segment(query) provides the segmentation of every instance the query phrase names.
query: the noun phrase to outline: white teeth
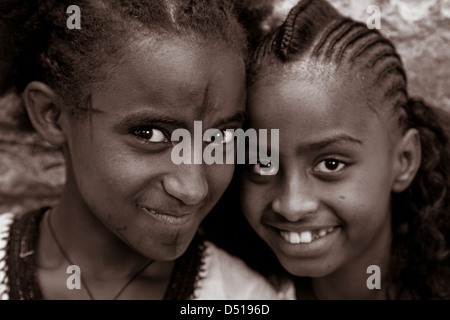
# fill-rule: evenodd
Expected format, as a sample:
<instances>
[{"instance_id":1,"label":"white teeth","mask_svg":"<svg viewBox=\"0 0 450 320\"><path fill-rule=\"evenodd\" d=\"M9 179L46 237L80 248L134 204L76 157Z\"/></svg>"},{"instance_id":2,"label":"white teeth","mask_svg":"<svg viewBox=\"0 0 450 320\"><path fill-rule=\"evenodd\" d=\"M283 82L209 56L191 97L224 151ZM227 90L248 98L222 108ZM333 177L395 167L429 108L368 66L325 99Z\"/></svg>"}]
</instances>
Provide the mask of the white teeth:
<instances>
[{"instance_id":1,"label":"white teeth","mask_svg":"<svg viewBox=\"0 0 450 320\"><path fill-rule=\"evenodd\" d=\"M311 243L312 239L312 233L308 231L305 231L300 234L300 243Z\"/></svg>"},{"instance_id":2,"label":"white teeth","mask_svg":"<svg viewBox=\"0 0 450 320\"><path fill-rule=\"evenodd\" d=\"M281 230L280 229L280 234L284 240L292 244L300 244L298 243L308 244L315 240L325 236L336 228L332 227L327 229L322 229L318 231L304 231L300 233Z\"/></svg>"},{"instance_id":3,"label":"white teeth","mask_svg":"<svg viewBox=\"0 0 450 320\"><path fill-rule=\"evenodd\" d=\"M289 242L293 244L297 244L301 242L301 237L298 233L294 232L290 232L289 235Z\"/></svg>"},{"instance_id":4,"label":"white teeth","mask_svg":"<svg viewBox=\"0 0 450 320\"><path fill-rule=\"evenodd\" d=\"M284 240L287 240L285 241L290 242L290 233L286 231L280 230L280 233Z\"/></svg>"}]
</instances>

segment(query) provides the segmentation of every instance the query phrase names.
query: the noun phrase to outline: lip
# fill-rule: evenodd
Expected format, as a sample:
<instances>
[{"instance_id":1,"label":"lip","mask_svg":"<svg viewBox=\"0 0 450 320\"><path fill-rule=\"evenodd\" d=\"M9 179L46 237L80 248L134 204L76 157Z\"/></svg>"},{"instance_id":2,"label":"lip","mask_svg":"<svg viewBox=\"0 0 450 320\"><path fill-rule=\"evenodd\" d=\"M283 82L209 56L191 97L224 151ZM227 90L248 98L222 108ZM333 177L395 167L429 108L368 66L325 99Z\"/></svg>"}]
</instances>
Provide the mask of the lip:
<instances>
[{"instance_id":1,"label":"lip","mask_svg":"<svg viewBox=\"0 0 450 320\"><path fill-rule=\"evenodd\" d=\"M171 211L171 212L155 209L149 208L145 206L139 205L139 207L143 210L144 214L166 224L177 225L184 224L190 220L194 215L194 213L190 211L181 212L177 212Z\"/></svg>"},{"instance_id":2,"label":"lip","mask_svg":"<svg viewBox=\"0 0 450 320\"><path fill-rule=\"evenodd\" d=\"M311 231L326 230L332 228L338 228L341 226L337 224L312 225L308 225L284 224L268 223L267 225L275 229L281 230L283 231L294 232L299 233L307 231Z\"/></svg>"},{"instance_id":3,"label":"lip","mask_svg":"<svg viewBox=\"0 0 450 320\"><path fill-rule=\"evenodd\" d=\"M337 228L342 227L342 224L337 221L317 221L313 222L313 221L308 222L304 221L292 222L283 220L268 218L267 219L263 219L262 223L272 228L285 231L292 232L300 233L306 231L314 231L333 228Z\"/></svg>"},{"instance_id":4,"label":"lip","mask_svg":"<svg viewBox=\"0 0 450 320\"><path fill-rule=\"evenodd\" d=\"M332 248L338 236L342 230L342 226L338 225L330 225L329 227L316 225L314 226L284 226L280 228L272 226L268 226L273 244L283 253L288 256L302 258L314 257L323 254ZM315 239L308 243L291 243L285 240L281 234L282 231L294 232L299 234L306 231L329 229L333 227L333 231L320 238Z\"/></svg>"}]
</instances>

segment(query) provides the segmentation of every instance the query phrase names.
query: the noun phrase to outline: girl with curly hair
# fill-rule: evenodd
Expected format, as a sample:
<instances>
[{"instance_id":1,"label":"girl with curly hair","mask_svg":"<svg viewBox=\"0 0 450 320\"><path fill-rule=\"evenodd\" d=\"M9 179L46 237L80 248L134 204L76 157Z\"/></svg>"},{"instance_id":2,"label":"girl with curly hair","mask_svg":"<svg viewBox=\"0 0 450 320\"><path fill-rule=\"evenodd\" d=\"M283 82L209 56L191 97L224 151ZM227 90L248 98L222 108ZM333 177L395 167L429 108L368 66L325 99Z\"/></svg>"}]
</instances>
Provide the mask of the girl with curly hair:
<instances>
[{"instance_id":1,"label":"girl with curly hair","mask_svg":"<svg viewBox=\"0 0 450 320\"><path fill-rule=\"evenodd\" d=\"M15 1L2 1L0 8L2 70L4 74L2 92L13 90L22 97L31 124L42 137L63 152L66 164L66 182L59 200L54 206L16 217L6 213L0 216L0 298L7 299L268 299L277 297L267 281L240 261L199 236L198 227L230 183L234 170L234 165L173 164L170 153L176 143L171 141L171 133L178 128L184 128L193 134L195 120L203 120L203 126L220 130L241 128L245 113L245 72L246 38L231 5L222 0L174 1L76 1L81 13L81 29L68 29L66 9L73 3L66 1ZM214 140L205 143L222 143Z\"/></svg>"},{"instance_id":2,"label":"girl with curly hair","mask_svg":"<svg viewBox=\"0 0 450 320\"><path fill-rule=\"evenodd\" d=\"M280 140L278 148L280 159L277 175L261 175L261 168L268 170L272 164L263 159L242 172L241 184L241 203L245 216L256 233L266 242L293 280L287 290L294 288L296 299L450 299L450 171L449 116L443 109L431 107L422 100L408 95L406 71L394 45L378 31L344 16L324 0L303 0L293 8L282 25L266 36L253 53L250 61L248 102L249 126L256 129L279 129ZM373 288L370 282L372 266L379 266L381 286Z\"/></svg>"}]
</instances>

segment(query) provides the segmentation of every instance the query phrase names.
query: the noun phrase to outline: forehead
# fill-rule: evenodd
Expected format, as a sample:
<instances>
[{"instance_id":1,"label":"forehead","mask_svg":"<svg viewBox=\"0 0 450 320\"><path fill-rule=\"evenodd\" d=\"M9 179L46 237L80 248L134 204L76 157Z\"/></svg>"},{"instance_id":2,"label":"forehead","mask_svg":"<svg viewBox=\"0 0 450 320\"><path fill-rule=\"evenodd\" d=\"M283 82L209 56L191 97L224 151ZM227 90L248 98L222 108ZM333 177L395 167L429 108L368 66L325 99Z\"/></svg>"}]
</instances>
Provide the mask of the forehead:
<instances>
[{"instance_id":1,"label":"forehead","mask_svg":"<svg viewBox=\"0 0 450 320\"><path fill-rule=\"evenodd\" d=\"M338 75L328 70L295 68L295 69L285 68L265 75L249 88L249 110L251 125L261 128L273 128L280 129L280 138L292 139L296 137L304 138L308 137L317 139L330 133L345 133L352 134L357 137L369 134L371 123L380 122L379 116L367 106L370 99L370 93L363 91L357 80L348 75Z\"/></svg>"},{"instance_id":2,"label":"forehead","mask_svg":"<svg viewBox=\"0 0 450 320\"><path fill-rule=\"evenodd\" d=\"M106 109L109 101L113 106L122 103L123 108L127 105L150 104L155 107L171 106L171 112L178 113L184 113L189 110L196 113L212 112L219 107L217 100L227 97L231 99L245 99L245 69L243 60L238 53L224 44L216 43L199 45L199 41L174 37L163 41L145 40L134 43L123 50L120 61L113 67L107 79L99 87L96 94L103 102L101 108ZM209 100L207 106L203 103L207 97ZM197 106L199 110L191 110L193 105ZM234 101L238 103L242 101Z\"/></svg>"}]
</instances>

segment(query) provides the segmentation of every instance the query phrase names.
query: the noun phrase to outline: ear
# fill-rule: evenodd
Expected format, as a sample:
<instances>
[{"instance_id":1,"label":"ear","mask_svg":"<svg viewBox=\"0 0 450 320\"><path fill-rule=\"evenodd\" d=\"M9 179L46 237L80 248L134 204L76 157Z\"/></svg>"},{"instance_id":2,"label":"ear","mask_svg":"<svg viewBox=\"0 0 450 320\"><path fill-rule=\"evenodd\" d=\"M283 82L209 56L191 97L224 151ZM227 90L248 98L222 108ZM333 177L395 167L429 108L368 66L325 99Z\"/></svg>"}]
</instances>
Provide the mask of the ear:
<instances>
[{"instance_id":1,"label":"ear","mask_svg":"<svg viewBox=\"0 0 450 320\"><path fill-rule=\"evenodd\" d=\"M41 82L34 81L28 84L22 94L23 101L32 125L39 134L51 144L58 147L62 145L65 141L65 137L59 122L61 119L62 105L61 100L57 94L47 85Z\"/></svg>"},{"instance_id":2,"label":"ear","mask_svg":"<svg viewBox=\"0 0 450 320\"><path fill-rule=\"evenodd\" d=\"M403 192L412 182L420 166L421 160L421 152L420 135L417 129L411 128L403 136L396 149L396 167L394 179L392 187L392 192Z\"/></svg>"}]
</instances>

